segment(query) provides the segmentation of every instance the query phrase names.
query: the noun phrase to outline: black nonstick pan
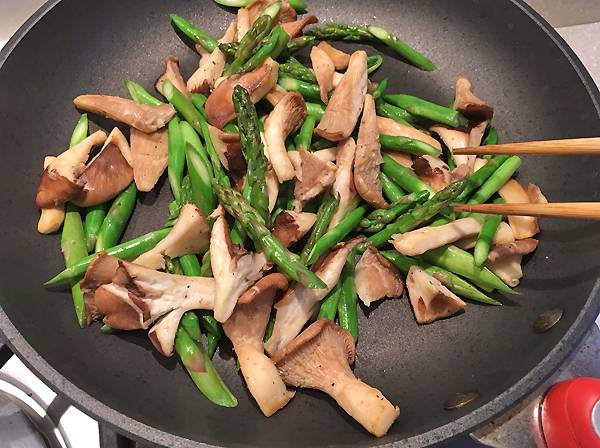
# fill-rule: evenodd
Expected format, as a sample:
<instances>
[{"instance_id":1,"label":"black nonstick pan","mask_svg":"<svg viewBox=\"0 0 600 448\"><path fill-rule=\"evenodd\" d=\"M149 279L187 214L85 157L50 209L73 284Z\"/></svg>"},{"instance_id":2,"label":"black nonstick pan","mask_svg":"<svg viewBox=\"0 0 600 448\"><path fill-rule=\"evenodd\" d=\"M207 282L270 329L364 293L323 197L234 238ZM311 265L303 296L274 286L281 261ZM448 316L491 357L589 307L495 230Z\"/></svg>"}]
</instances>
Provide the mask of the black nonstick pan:
<instances>
[{"instance_id":1,"label":"black nonstick pan","mask_svg":"<svg viewBox=\"0 0 600 448\"><path fill-rule=\"evenodd\" d=\"M0 182L2 218L0 228L0 327L16 352L44 381L84 411L124 433L169 447L222 446L338 446L427 446L469 431L499 414L533 390L560 365L598 315L600 304L597 283L600 266L600 223L588 221L543 220L540 247L527 262L519 295L500 297L505 306L492 308L471 303L463 314L425 326L417 326L407 299L387 301L361 315L356 374L401 406L401 416L384 438L374 439L323 394L301 391L283 411L268 419L264 418L243 386L230 355L224 352L215 356L217 367L240 401L236 409L217 408L200 395L175 359L164 359L153 350L144 333L103 336L97 325L83 330L77 327L68 293L43 289L42 284L63 266L57 236L40 236L35 230L38 214L33 201L44 155L64 149L78 113L70 101L81 93L101 93L126 96L122 80L133 79L150 89L162 70L165 56L179 56L185 77L190 75L199 58L174 34L167 13L175 12L218 36L234 16L209 0L50 1L34 15L0 53ZM600 135L599 92L578 59L551 27L520 0L374 0L368 1L314 0L309 11L325 21L380 23L431 57L439 67L437 72L423 73L389 56L375 78L391 77L390 91L411 93L445 105L453 99L453 78L462 73L470 77L478 94L496 107L495 124L504 142L595 136ZM600 201L600 158L584 157L526 157L518 178L538 183L551 201ZM167 184L158 191L142 196L125 237L134 237L163 225L170 196ZM563 308L565 317L547 333L536 334L531 324L543 310ZM480 398L454 411L444 410L444 402L457 393L476 391ZM108 128L113 124L96 120L96 125Z\"/></svg>"}]
</instances>

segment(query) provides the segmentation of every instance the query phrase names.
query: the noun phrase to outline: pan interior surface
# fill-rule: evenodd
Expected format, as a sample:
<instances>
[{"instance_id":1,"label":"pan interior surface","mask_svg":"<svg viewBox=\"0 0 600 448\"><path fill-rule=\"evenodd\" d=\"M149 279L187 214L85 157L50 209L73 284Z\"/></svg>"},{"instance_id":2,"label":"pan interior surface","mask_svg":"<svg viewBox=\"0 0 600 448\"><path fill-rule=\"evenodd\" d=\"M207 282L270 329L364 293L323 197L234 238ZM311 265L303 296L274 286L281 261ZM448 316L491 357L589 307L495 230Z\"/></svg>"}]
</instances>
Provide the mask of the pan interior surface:
<instances>
[{"instance_id":1,"label":"pan interior surface","mask_svg":"<svg viewBox=\"0 0 600 448\"><path fill-rule=\"evenodd\" d=\"M426 445L462 431L499 411L533 386L565 355L554 349L573 326L584 309L598 307L598 296L588 299L599 271L600 222L543 220L540 247L527 262L519 295L501 297L504 307L488 307L470 303L463 314L429 325L417 326L407 299L385 301L361 314L356 375L377 388L402 409L400 417L383 439L372 438L331 400L317 392L300 392L285 409L265 419L244 387L230 353L222 352L215 357L218 370L240 401L236 409L219 408L202 397L174 358L160 357L142 332L103 336L96 325L81 331L76 323L68 293L44 289L41 284L63 266L58 236L40 236L35 230L38 214L33 200L44 156L64 150L78 114L70 101L79 94L94 93L128 96L122 82L128 78L150 89L162 71L165 56L178 56L185 78L194 71L199 57L181 42L169 24L168 13L175 12L219 37L234 16L208 0L185 1L107 0L102 2L69 0L58 3L24 37L0 69L0 137L3 159L0 178L2 197L0 305L16 329L42 359L26 359L33 367L47 363L69 382L90 395L76 404L126 430L172 446L190 446L177 437L217 446L331 446ZM341 49L366 48L369 54L382 53L387 57L374 79L391 78L388 91L412 94L446 105L452 101L454 77L463 73L471 79L478 95L496 108L494 121L503 142L599 136L600 122L593 94L560 48L532 18L510 1L484 0L376 0L360 2L314 0L309 10L323 22L380 23L430 57L439 66L436 72L424 73L391 56L384 48L339 43ZM526 157L518 180L537 183L551 201L598 201L600 165L597 157ZM131 238L164 225L170 194L167 182L162 181L157 191L142 195L124 238ZM557 306L566 310L563 319L547 334L535 334L530 326L540 312ZM480 399L453 412L443 410L444 401L457 392L478 391ZM94 122L109 131L113 124L93 116ZM574 331L561 349L568 352L576 338ZM495 410L485 405L504 393ZM528 374L542 363L537 376ZM61 382L48 380L62 390ZM104 413L107 406L117 413Z\"/></svg>"}]
</instances>

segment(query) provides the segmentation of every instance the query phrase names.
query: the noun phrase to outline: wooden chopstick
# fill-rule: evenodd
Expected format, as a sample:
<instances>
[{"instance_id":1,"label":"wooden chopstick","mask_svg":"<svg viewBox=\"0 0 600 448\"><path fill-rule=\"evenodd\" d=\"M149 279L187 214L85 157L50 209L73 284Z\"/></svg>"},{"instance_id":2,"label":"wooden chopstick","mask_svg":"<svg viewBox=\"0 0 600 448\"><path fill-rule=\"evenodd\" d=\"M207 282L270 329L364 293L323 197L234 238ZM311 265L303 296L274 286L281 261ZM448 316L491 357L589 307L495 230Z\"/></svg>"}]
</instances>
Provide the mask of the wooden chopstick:
<instances>
[{"instance_id":1,"label":"wooden chopstick","mask_svg":"<svg viewBox=\"0 0 600 448\"><path fill-rule=\"evenodd\" d=\"M591 138L584 138L542 141L525 142L482 146L476 147L457 148L453 150L453 155L493 155L498 154L517 155L521 154L538 155L600 155L600 137L595 137Z\"/></svg>"},{"instance_id":2,"label":"wooden chopstick","mask_svg":"<svg viewBox=\"0 0 600 448\"><path fill-rule=\"evenodd\" d=\"M484 213L508 215L567 218L581 218L596 219L600 220L600 203L594 202L572 202L570 203L516 203L494 204L458 204L453 206L455 211L464 212Z\"/></svg>"}]
</instances>

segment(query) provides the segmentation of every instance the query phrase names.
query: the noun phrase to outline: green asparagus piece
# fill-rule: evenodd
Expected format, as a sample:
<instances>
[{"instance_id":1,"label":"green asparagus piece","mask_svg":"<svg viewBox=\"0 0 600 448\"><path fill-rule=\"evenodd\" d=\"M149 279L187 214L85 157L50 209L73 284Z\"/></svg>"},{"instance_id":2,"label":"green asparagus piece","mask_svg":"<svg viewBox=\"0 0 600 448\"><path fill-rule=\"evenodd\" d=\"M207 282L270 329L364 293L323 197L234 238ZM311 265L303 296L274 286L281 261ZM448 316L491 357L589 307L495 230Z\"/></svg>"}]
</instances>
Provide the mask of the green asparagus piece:
<instances>
[{"instance_id":1,"label":"green asparagus piece","mask_svg":"<svg viewBox=\"0 0 600 448\"><path fill-rule=\"evenodd\" d=\"M307 114L306 118L296 138L295 143L297 150L299 151L303 149L304 150L310 151L311 144L313 133L316 123L316 119L314 115Z\"/></svg>"},{"instance_id":2,"label":"green asparagus piece","mask_svg":"<svg viewBox=\"0 0 600 448\"><path fill-rule=\"evenodd\" d=\"M393 105L386 102L380 97L376 102L376 111L379 116L391 119L404 126L413 127L411 123L413 121L415 121L415 117L408 112L403 109Z\"/></svg>"},{"instance_id":3,"label":"green asparagus piece","mask_svg":"<svg viewBox=\"0 0 600 448\"><path fill-rule=\"evenodd\" d=\"M246 232L252 239L257 246L262 247L266 257L279 266L282 271L295 281L300 283L307 288L316 289L324 288L327 286L314 273L309 270L299 261L298 257L288 252L270 232L266 226L264 221L260 215L239 193L232 189L215 184L214 188L220 202L225 208L229 214L233 216L243 227Z\"/></svg>"},{"instance_id":4,"label":"green asparagus piece","mask_svg":"<svg viewBox=\"0 0 600 448\"><path fill-rule=\"evenodd\" d=\"M237 400L232 394L223 381L214 367L208 355L204 350L201 343L196 342L184 328L180 326L175 339L175 348L191 378L203 395L215 404L225 407L233 407L237 406Z\"/></svg>"},{"instance_id":5,"label":"green asparagus piece","mask_svg":"<svg viewBox=\"0 0 600 448\"><path fill-rule=\"evenodd\" d=\"M120 239L136 204L137 189L134 181L128 187L117 196L108 211L98 233L95 250L97 252L104 251L116 245Z\"/></svg>"},{"instance_id":6,"label":"green asparagus piece","mask_svg":"<svg viewBox=\"0 0 600 448\"><path fill-rule=\"evenodd\" d=\"M486 291L491 291L495 289L505 293L513 293L513 291L499 278L487 268L479 268L475 265L473 257L471 254L455 246L450 245L429 251L422 255L421 258L430 263L443 268L447 270L470 280L475 284Z\"/></svg>"},{"instance_id":7,"label":"green asparagus piece","mask_svg":"<svg viewBox=\"0 0 600 448\"><path fill-rule=\"evenodd\" d=\"M380 55L371 55L373 56L368 56L367 61L367 70L368 74L370 74L377 70L382 65L383 61L383 57Z\"/></svg>"},{"instance_id":8,"label":"green asparagus piece","mask_svg":"<svg viewBox=\"0 0 600 448\"><path fill-rule=\"evenodd\" d=\"M170 232L171 228L164 228L149 233L132 240L120 244L106 250L107 255L111 255L124 260L130 260L153 248L159 242ZM44 286L48 286L56 284L69 279L76 278L84 273L93 259L95 258L96 254L92 254L83 258L76 263L61 272L44 284Z\"/></svg>"},{"instance_id":9,"label":"green asparagus piece","mask_svg":"<svg viewBox=\"0 0 600 448\"><path fill-rule=\"evenodd\" d=\"M476 265L480 267L484 264L487 259L491 245L492 245L494 237L499 226L502 221L502 215L491 214L486 216L477 239L474 250L474 260ZM494 201L494 203L501 203L505 202L502 199Z\"/></svg>"},{"instance_id":10,"label":"green asparagus piece","mask_svg":"<svg viewBox=\"0 0 600 448\"><path fill-rule=\"evenodd\" d=\"M235 54L239 45L237 42L229 42L227 43L221 43L219 44L219 48L224 55L225 55L226 61L227 63L231 63L235 58Z\"/></svg>"},{"instance_id":11,"label":"green asparagus piece","mask_svg":"<svg viewBox=\"0 0 600 448\"><path fill-rule=\"evenodd\" d=\"M399 200L403 196L407 193L402 190L399 186L388 177L385 173L381 172L380 175L380 179L382 187L383 192L386 197L390 202L394 202Z\"/></svg>"},{"instance_id":12,"label":"green asparagus piece","mask_svg":"<svg viewBox=\"0 0 600 448\"><path fill-rule=\"evenodd\" d=\"M80 117L72 133L69 145L69 147L75 146L85 139L88 135L89 123L88 117L86 113L83 113Z\"/></svg>"},{"instance_id":13,"label":"green asparagus piece","mask_svg":"<svg viewBox=\"0 0 600 448\"><path fill-rule=\"evenodd\" d=\"M302 36L292 39L288 44L284 55L288 56L293 54L308 46L314 42L315 38L314 36L310 36L304 35L306 36Z\"/></svg>"},{"instance_id":14,"label":"green asparagus piece","mask_svg":"<svg viewBox=\"0 0 600 448\"><path fill-rule=\"evenodd\" d=\"M180 199L182 186L183 174L185 166L185 145L181 131L178 117L174 117L168 124L168 178L173 196L176 201Z\"/></svg>"},{"instance_id":15,"label":"green asparagus piece","mask_svg":"<svg viewBox=\"0 0 600 448\"><path fill-rule=\"evenodd\" d=\"M482 167L467 178L467 186L463 192L456 200L456 202L461 203L465 202L473 192L483 185L483 183L510 157L507 155L496 155L491 159Z\"/></svg>"},{"instance_id":16,"label":"green asparagus piece","mask_svg":"<svg viewBox=\"0 0 600 448\"><path fill-rule=\"evenodd\" d=\"M499 143L499 137L497 129L494 127L490 127L490 128L486 137L483 142L483 145L495 145Z\"/></svg>"},{"instance_id":17,"label":"green asparagus piece","mask_svg":"<svg viewBox=\"0 0 600 448\"><path fill-rule=\"evenodd\" d=\"M103 324L100 329L103 334L113 334L115 331L111 326L107 324Z\"/></svg>"},{"instance_id":18,"label":"green asparagus piece","mask_svg":"<svg viewBox=\"0 0 600 448\"><path fill-rule=\"evenodd\" d=\"M207 97L203 94L199 93L195 93L189 96L192 103L205 119L206 119L206 113L204 109L204 106L207 100Z\"/></svg>"},{"instance_id":19,"label":"green asparagus piece","mask_svg":"<svg viewBox=\"0 0 600 448\"><path fill-rule=\"evenodd\" d=\"M311 150L315 151L321 149L335 147L336 145L337 144L321 137L314 137L314 135L311 144Z\"/></svg>"},{"instance_id":20,"label":"green asparagus piece","mask_svg":"<svg viewBox=\"0 0 600 448\"><path fill-rule=\"evenodd\" d=\"M210 251L207 251L203 256L201 266L200 276L205 277L212 277L213 275L212 271L211 262Z\"/></svg>"},{"instance_id":21,"label":"green asparagus piece","mask_svg":"<svg viewBox=\"0 0 600 448\"><path fill-rule=\"evenodd\" d=\"M85 236L80 214L77 207L69 203L67 203L61 239L61 248L64 258L66 267L69 268L77 264L82 259L87 256L87 250L85 242ZM85 307L83 295L79 283L79 278L70 279L70 283L73 302L78 324L83 328L86 324Z\"/></svg>"},{"instance_id":22,"label":"green asparagus piece","mask_svg":"<svg viewBox=\"0 0 600 448\"><path fill-rule=\"evenodd\" d=\"M104 203L95 206L89 207L86 212L84 226L87 251L89 253L94 252L99 231L107 213L108 207L108 203Z\"/></svg>"},{"instance_id":23,"label":"green asparagus piece","mask_svg":"<svg viewBox=\"0 0 600 448\"><path fill-rule=\"evenodd\" d=\"M228 7L245 7L252 3L252 0L213 0L219 4ZM289 0L288 3L298 12L305 11L308 7L307 3L303 0Z\"/></svg>"},{"instance_id":24,"label":"green asparagus piece","mask_svg":"<svg viewBox=\"0 0 600 448\"><path fill-rule=\"evenodd\" d=\"M402 197L391 204L389 208L385 209L378 209L373 211L365 218L361 220L360 224L361 230L370 233L377 232L381 230L389 223L395 220L400 216L418 204L422 203L429 198L429 191L422 191L417 193L412 193Z\"/></svg>"},{"instance_id":25,"label":"green asparagus piece","mask_svg":"<svg viewBox=\"0 0 600 448\"><path fill-rule=\"evenodd\" d=\"M338 317L339 325L351 333L355 341L358 339L358 332L357 295L355 285L355 252L351 251L342 271L341 278L341 291L338 306Z\"/></svg>"},{"instance_id":26,"label":"green asparagus piece","mask_svg":"<svg viewBox=\"0 0 600 448\"><path fill-rule=\"evenodd\" d=\"M275 316L271 316L267 325L263 339L263 342L267 342L270 338L273 332L275 321Z\"/></svg>"},{"instance_id":27,"label":"green asparagus piece","mask_svg":"<svg viewBox=\"0 0 600 448\"><path fill-rule=\"evenodd\" d=\"M421 140L400 136L393 136L380 134L379 141L383 148L391 150L397 150L417 155L430 155L434 157L439 157L441 153L438 149Z\"/></svg>"},{"instance_id":28,"label":"green asparagus piece","mask_svg":"<svg viewBox=\"0 0 600 448\"><path fill-rule=\"evenodd\" d=\"M327 296L321 303L317 319L325 318L332 321L335 321L338 309L339 299L340 301L341 289L339 283Z\"/></svg>"},{"instance_id":29,"label":"green asparagus piece","mask_svg":"<svg viewBox=\"0 0 600 448\"><path fill-rule=\"evenodd\" d=\"M247 90L242 85L236 85L233 91L233 103L236 112L242 151L247 164L247 170L243 190L243 196L250 204L261 216L269 228L270 217L268 208L269 202L266 188L265 173L268 165L260 135L258 118L255 107Z\"/></svg>"},{"instance_id":30,"label":"green asparagus piece","mask_svg":"<svg viewBox=\"0 0 600 448\"><path fill-rule=\"evenodd\" d=\"M238 68L234 67L235 72L231 74L241 73L245 73L256 69L269 57L276 59L285 48L290 38L288 34L284 31L282 27L279 26L274 28L266 42L258 48L256 52L242 65ZM231 66L234 66L235 60L234 61Z\"/></svg>"},{"instance_id":31,"label":"green asparagus piece","mask_svg":"<svg viewBox=\"0 0 600 448\"><path fill-rule=\"evenodd\" d=\"M182 327L195 342L200 343L202 340L202 333L200 329L199 321L198 317L194 311L189 311L184 313L180 321L180 327ZM169 273L175 273L169 271Z\"/></svg>"},{"instance_id":32,"label":"green asparagus piece","mask_svg":"<svg viewBox=\"0 0 600 448\"><path fill-rule=\"evenodd\" d=\"M272 29L273 21L270 15L263 14L254 22L250 28L242 38L236 51L235 57L231 64L225 69L223 74L227 77L239 72L246 61L252 56L254 49L259 46L263 38L267 36ZM282 3L273 3L280 7Z\"/></svg>"},{"instance_id":33,"label":"green asparagus piece","mask_svg":"<svg viewBox=\"0 0 600 448\"><path fill-rule=\"evenodd\" d=\"M513 175L522 163L521 159L517 156L511 156L493 173L473 195L467 202L469 204L480 204L484 203L504 185Z\"/></svg>"},{"instance_id":34,"label":"green asparagus piece","mask_svg":"<svg viewBox=\"0 0 600 448\"><path fill-rule=\"evenodd\" d=\"M312 28L304 33L321 40L333 40L356 41L373 41L375 36L368 30L367 26L361 25L329 24Z\"/></svg>"},{"instance_id":35,"label":"green asparagus piece","mask_svg":"<svg viewBox=\"0 0 600 448\"><path fill-rule=\"evenodd\" d=\"M285 76L304 81L309 83L316 84L317 82L316 76L314 74L309 68L305 66L292 56L288 61L284 63L279 65L279 76Z\"/></svg>"},{"instance_id":36,"label":"green asparagus piece","mask_svg":"<svg viewBox=\"0 0 600 448\"><path fill-rule=\"evenodd\" d=\"M320 93L319 86L315 84L310 83L285 76L279 76L278 83L281 87L288 91L297 91L303 96L305 100L310 101L320 101Z\"/></svg>"},{"instance_id":37,"label":"green asparagus piece","mask_svg":"<svg viewBox=\"0 0 600 448\"><path fill-rule=\"evenodd\" d=\"M415 116L427 119L453 127L461 127L468 126L469 122L461 113L453 109L441 106L411 95L384 95L384 100L407 111L411 114Z\"/></svg>"},{"instance_id":38,"label":"green asparagus piece","mask_svg":"<svg viewBox=\"0 0 600 448\"><path fill-rule=\"evenodd\" d=\"M368 206L363 204L348 214L334 227L327 232L320 238L316 242L307 260L308 265L315 263L318 259L335 245L341 241L352 231L357 227L368 210Z\"/></svg>"},{"instance_id":39,"label":"green asparagus piece","mask_svg":"<svg viewBox=\"0 0 600 448\"><path fill-rule=\"evenodd\" d=\"M401 165L384 152L382 155L383 159L383 163L381 166L381 170L395 182L404 189L410 192L417 192L425 190L434 195L435 190L428 184L419 179L411 170Z\"/></svg>"},{"instance_id":40,"label":"green asparagus piece","mask_svg":"<svg viewBox=\"0 0 600 448\"><path fill-rule=\"evenodd\" d=\"M415 265L423 267L425 271L439 280L451 291L461 297L482 303L493 305L502 305L502 303L488 296L460 277L444 269L413 258L405 256L395 251L384 251L380 253L406 275L411 267Z\"/></svg>"},{"instance_id":41,"label":"green asparagus piece","mask_svg":"<svg viewBox=\"0 0 600 448\"><path fill-rule=\"evenodd\" d=\"M303 249L300 254L300 258L303 263L306 263L313 248L318 240L324 235L339 204L339 199L333 196L328 196L321 204L318 210L316 219L308 239Z\"/></svg>"},{"instance_id":42,"label":"green asparagus piece","mask_svg":"<svg viewBox=\"0 0 600 448\"><path fill-rule=\"evenodd\" d=\"M384 28L376 26L369 26L368 31L376 38L419 69L426 71L432 71L436 70L435 64L425 56L391 34Z\"/></svg>"},{"instance_id":43,"label":"green asparagus piece","mask_svg":"<svg viewBox=\"0 0 600 448\"><path fill-rule=\"evenodd\" d=\"M384 78L378 85L376 89L373 91L372 95L375 100L379 99L382 95L384 95L388 85L389 80L388 78Z\"/></svg>"},{"instance_id":44,"label":"green asparagus piece","mask_svg":"<svg viewBox=\"0 0 600 448\"><path fill-rule=\"evenodd\" d=\"M394 222L387 225L384 229L368 238L368 242L372 244L376 247L380 247L388 242L393 235L407 232L415 229L430 220L449 205L461 192L467 183L465 179L452 183L442 190L438 192L426 202L416 207L410 212L404 215ZM361 245L361 250L365 249L366 245Z\"/></svg>"},{"instance_id":45,"label":"green asparagus piece","mask_svg":"<svg viewBox=\"0 0 600 448\"><path fill-rule=\"evenodd\" d=\"M128 91L131 98L135 101L141 104L152 105L158 106L164 104L163 102L153 96L145 89L140 85L132 81L126 80L124 83Z\"/></svg>"},{"instance_id":46,"label":"green asparagus piece","mask_svg":"<svg viewBox=\"0 0 600 448\"><path fill-rule=\"evenodd\" d=\"M211 52L218 47L219 43L217 39L196 27L189 22L179 16L174 14L170 14L171 21L181 32L195 43L200 44L206 51Z\"/></svg>"},{"instance_id":47,"label":"green asparagus piece","mask_svg":"<svg viewBox=\"0 0 600 448\"><path fill-rule=\"evenodd\" d=\"M321 119L325 112L325 107L323 104L317 103L305 102L307 109L307 114L313 116L318 122Z\"/></svg>"}]
</instances>

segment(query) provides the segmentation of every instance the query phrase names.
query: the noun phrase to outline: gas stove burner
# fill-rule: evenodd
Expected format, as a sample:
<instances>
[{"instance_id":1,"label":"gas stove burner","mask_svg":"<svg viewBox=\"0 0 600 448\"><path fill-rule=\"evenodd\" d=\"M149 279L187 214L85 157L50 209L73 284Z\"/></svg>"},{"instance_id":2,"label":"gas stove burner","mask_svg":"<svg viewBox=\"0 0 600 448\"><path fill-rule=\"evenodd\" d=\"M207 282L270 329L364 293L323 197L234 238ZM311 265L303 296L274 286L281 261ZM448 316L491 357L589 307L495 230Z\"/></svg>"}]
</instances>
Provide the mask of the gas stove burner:
<instances>
[{"instance_id":1,"label":"gas stove burner","mask_svg":"<svg viewBox=\"0 0 600 448\"><path fill-rule=\"evenodd\" d=\"M0 433L2 437L3 447L34 448L71 448L60 425L55 423L48 413L46 407L40 397L24 385L0 371Z\"/></svg>"}]
</instances>

